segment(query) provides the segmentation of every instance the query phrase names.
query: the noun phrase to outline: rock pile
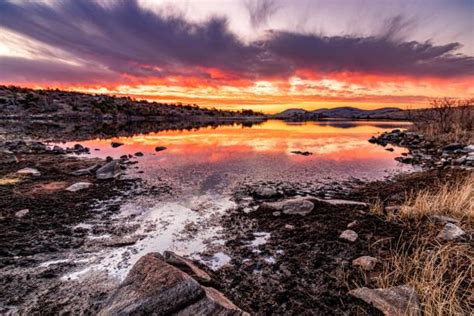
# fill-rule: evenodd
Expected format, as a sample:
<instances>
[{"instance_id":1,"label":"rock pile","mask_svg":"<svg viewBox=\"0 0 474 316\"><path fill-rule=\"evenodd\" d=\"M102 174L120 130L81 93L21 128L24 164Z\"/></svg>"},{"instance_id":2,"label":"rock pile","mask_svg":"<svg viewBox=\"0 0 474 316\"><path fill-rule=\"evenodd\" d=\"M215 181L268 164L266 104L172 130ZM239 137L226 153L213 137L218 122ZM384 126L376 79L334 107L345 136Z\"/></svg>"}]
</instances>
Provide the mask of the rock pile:
<instances>
[{"instance_id":1,"label":"rock pile","mask_svg":"<svg viewBox=\"0 0 474 316\"><path fill-rule=\"evenodd\" d=\"M460 166L470 168L474 167L474 145L470 145L455 143L438 148L432 141L426 140L422 134L411 132L405 132L398 129L386 132L377 137L373 137L369 139L370 143L378 144L385 147L389 144L408 148L409 153L401 157L395 159L400 162L418 165L431 168L435 167L440 168L450 166Z\"/></svg>"}]
</instances>

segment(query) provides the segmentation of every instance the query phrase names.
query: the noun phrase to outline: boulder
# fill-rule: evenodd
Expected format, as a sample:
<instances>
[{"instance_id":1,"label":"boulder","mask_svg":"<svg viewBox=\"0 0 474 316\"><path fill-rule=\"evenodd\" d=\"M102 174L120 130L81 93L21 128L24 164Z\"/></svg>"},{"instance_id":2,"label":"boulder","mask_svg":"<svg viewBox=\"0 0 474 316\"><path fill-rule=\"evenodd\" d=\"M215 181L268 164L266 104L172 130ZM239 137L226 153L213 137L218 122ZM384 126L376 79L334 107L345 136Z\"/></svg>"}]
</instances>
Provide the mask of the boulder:
<instances>
[{"instance_id":1,"label":"boulder","mask_svg":"<svg viewBox=\"0 0 474 316\"><path fill-rule=\"evenodd\" d=\"M211 284L212 278L208 274L193 263L192 261L182 257L170 251L165 251L163 254L164 260L168 263L176 267L185 272L191 276L201 284Z\"/></svg>"},{"instance_id":2,"label":"boulder","mask_svg":"<svg viewBox=\"0 0 474 316\"><path fill-rule=\"evenodd\" d=\"M163 146L159 146L155 147L155 149L156 152L162 151L167 149L167 147Z\"/></svg>"},{"instance_id":3,"label":"boulder","mask_svg":"<svg viewBox=\"0 0 474 316\"><path fill-rule=\"evenodd\" d=\"M156 253L150 253L140 258L137 263L133 266L126 278L116 291L113 293L99 313L99 315L123 315L127 314L142 315L165 315L179 311L188 306L193 304L206 296L205 290L191 277L177 268L165 262L162 256Z\"/></svg>"},{"instance_id":4,"label":"boulder","mask_svg":"<svg viewBox=\"0 0 474 316\"><path fill-rule=\"evenodd\" d=\"M93 184L89 182L77 182L66 188L65 190L71 192L75 192L86 189L90 188Z\"/></svg>"},{"instance_id":5,"label":"boulder","mask_svg":"<svg viewBox=\"0 0 474 316\"><path fill-rule=\"evenodd\" d=\"M466 234L463 230L454 224L452 223L447 223L437 236L437 238L442 240L449 241L454 240L463 236Z\"/></svg>"},{"instance_id":6,"label":"boulder","mask_svg":"<svg viewBox=\"0 0 474 316\"><path fill-rule=\"evenodd\" d=\"M106 180L115 178L121 174L121 170L120 165L118 161L113 160L96 170L96 178L102 180Z\"/></svg>"},{"instance_id":7,"label":"boulder","mask_svg":"<svg viewBox=\"0 0 474 316\"><path fill-rule=\"evenodd\" d=\"M301 198L293 198L295 199L290 199L278 202L269 203L265 203L260 206L264 209L269 209L275 212L280 212L287 215L300 215L304 216L310 213L314 208L314 203L308 200Z\"/></svg>"},{"instance_id":8,"label":"boulder","mask_svg":"<svg viewBox=\"0 0 474 316\"><path fill-rule=\"evenodd\" d=\"M340 234L339 238L350 242L354 242L358 239L358 235L355 231L351 230L345 230Z\"/></svg>"},{"instance_id":9,"label":"boulder","mask_svg":"<svg viewBox=\"0 0 474 316\"><path fill-rule=\"evenodd\" d=\"M399 286L385 289L371 289L364 287L349 291L349 295L353 296L362 300L378 309L386 316L399 316L403 315L410 316L416 316L421 315L421 309L419 300L416 292L414 288L408 285Z\"/></svg>"},{"instance_id":10,"label":"boulder","mask_svg":"<svg viewBox=\"0 0 474 316\"><path fill-rule=\"evenodd\" d=\"M7 150L2 150L4 151L0 151L0 164L7 164L14 163L18 163L18 160L15 155L11 152Z\"/></svg>"},{"instance_id":11,"label":"boulder","mask_svg":"<svg viewBox=\"0 0 474 316\"><path fill-rule=\"evenodd\" d=\"M41 174L37 169L31 168L24 168L22 169L17 171L18 174L25 175L38 176L42 175Z\"/></svg>"},{"instance_id":12,"label":"boulder","mask_svg":"<svg viewBox=\"0 0 474 316\"><path fill-rule=\"evenodd\" d=\"M251 315L245 312L244 312L229 300L220 292L213 288L205 287L205 297L197 302L191 305L176 313L176 315L183 316L206 315L227 315L231 316L244 315Z\"/></svg>"},{"instance_id":13,"label":"boulder","mask_svg":"<svg viewBox=\"0 0 474 316\"><path fill-rule=\"evenodd\" d=\"M444 147L443 146L443 151L454 151L459 149L463 149L465 147L461 144L457 143L453 143L448 145Z\"/></svg>"},{"instance_id":14,"label":"boulder","mask_svg":"<svg viewBox=\"0 0 474 316\"><path fill-rule=\"evenodd\" d=\"M363 270L370 271L374 269L376 265L379 261L378 259L370 256L362 256L353 260L352 263L353 266L357 266L363 269Z\"/></svg>"}]
</instances>

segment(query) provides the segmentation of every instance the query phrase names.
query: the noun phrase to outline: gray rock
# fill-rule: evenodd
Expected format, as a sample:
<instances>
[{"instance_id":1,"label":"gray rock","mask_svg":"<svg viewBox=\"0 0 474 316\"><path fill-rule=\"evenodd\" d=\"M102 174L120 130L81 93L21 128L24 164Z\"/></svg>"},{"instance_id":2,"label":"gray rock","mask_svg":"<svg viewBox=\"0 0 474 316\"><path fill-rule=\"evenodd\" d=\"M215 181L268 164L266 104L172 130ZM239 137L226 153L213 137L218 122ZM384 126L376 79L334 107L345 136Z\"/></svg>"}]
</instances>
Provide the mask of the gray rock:
<instances>
[{"instance_id":1,"label":"gray rock","mask_svg":"<svg viewBox=\"0 0 474 316\"><path fill-rule=\"evenodd\" d=\"M72 172L71 175L77 176L92 175L94 171L96 171L99 167L99 165L94 165L88 168L80 169Z\"/></svg>"},{"instance_id":2,"label":"gray rock","mask_svg":"<svg viewBox=\"0 0 474 316\"><path fill-rule=\"evenodd\" d=\"M16 217L18 218L22 218L28 214L29 213L29 209L24 209L17 211L15 214Z\"/></svg>"},{"instance_id":3,"label":"gray rock","mask_svg":"<svg viewBox=\"0 0 474 316\"><path fill-rule=\"evenodd\" d=\"M187 306L191 305L205 297L206 293L199 283L182 271L162 260L162 256L156 253L150 253L140 258L137 263L133 266L126 278L116 291L110 297L98 315L123 315L127 314L140 315L164 315L179 311Z\"/></svg>"},{"instance_id":4,"label":"gray rock","mask_svg":"<svg viewBox=\"0 0 474 316\"><path fill-rule=\"evenodd\" d=\"M450 223L447 223L437 236L437 238L442 240L449 241L454 240L463 236L466 234L463 230L454 224Z\"/></svg>"},{"instance_id":5,"label":"gray rock","mask_svg":"<svg viewBox=\"0 0 474 316\"><path fill-rule=\"evenodd\" d=\"M280 212L287 215L301 215L303 216L308 214L312 211L314 207L314 203L308 200L301 198L293 198L295 199L290 199L279 202L268 203L264 203L261 207L265 209L269 209L275 212Z\"/></svg>"},{"instance_id":6,"label":"gray rock","mask_svg":"<svg viewBox=\"0 0 474 316\"><path fill-rule=\"evenodd\" d=\"M353 260L352 263L353 266L357 266L363 269L363 270L370 271L374 269L376 265L379 261L378 259L370 256L362 256Z\"/></svg>"},{"instance_id":7,"label":"gray rock","mask_svg":"<svg viewBox=\"0 0 474 316\"><path fill-rule=\"evenodd\" d=\"M0 164L7 164L14 163L18 163L18 159L16 157L12 152L7 150L2 150L4 151L0 151Z\"/></svg>"},{"instance_id":8,"label":"gray rock","mask_svg":"<svg viewBox=\"0 0 474 316\"><path fill-rule=\"evenodd\" d=\"M461 144L457 143L453 143L448 145L444 147L443 146L443 151L454 151L459 149L463 149L465 147Z\"/></svg>"},{"instance_id":9,"label":"gray rock","mask_svg":"<svg viewBox=\"0 0 474 316\"><path fill-rule=\"evenodd\" d=\"M259 198L269 199L278 196L278 194L277 190L273 188L267 187L261 186L263 187L259 187L254 191L254 195Z\"/></svg>"},{"instance_id":10,"label":"gray rock","mask_svg":"<svg viewBox=\"0 0 474 316\"><path fill-rule=\"evenodd\" d=\"M364 287L349 291L349 295L353 296L362 300L378 309L386 316L400 316L404 315L409 316L416 316L421 315L421 308L417 293L413 287L406 285L400 286L384 289L371 289Z\"/></svg>"},{"instance_id":11,"label":"gray rock","mask_svg":"<svg viewBox=\"0 0 474 316\"><path fill-rule=\"evenodd\" d=\"M339 238L350 242L354 242L358 239L358 235L355 231L351 230L345 230L340 234Z\"/></svg>"},{"instance_id":12,"label":"gray rock","mask_svg":"<svg viewBox=\"0 0 474 316\"><path fill-rule=\"evenodd\" d=\"M347 225L347 228L352 228L358 226L359 222L356 220L353 221Z\"/></svg>"},{"instance_id":13,"label":"gray rock","mask_svg":"<svg viewBox=\"0 0 474 316\"><path fill-rule=\"evenodd\" d=\"M17 171L18 174L25 175L29 175L34 176L36 177L41 175L41 174L37 169L31 168L24 168L22 169Z\"/></svg>"},{"instance_id":14,"label":"gray rock","mask_svg":"<svg viewBox=\"0 0 474 316\"><path fill-rule=\"evenodd\" d=\"M117 177L121 174L121 170L120 165L118 161L113 160L100 167L96 172L96 178L101 180L105 180L112 179Z\"/></svg>"},{"instance_id":15,"label":"gray rock","mask_svg":"<svg viewBox=\"0 0 474 316\"><path fill-rule=\"evenodd\" d=\"M44 144L40 142L32 142L29 146L31 150L36 151L45 151L47 150L47 146Z\"/></svg>"},{"instance_id":16,"label":"gray rock","mask_svg":"<svg viewBox=\"0 0 474 316\"><path fill-rule=\"evenodd\" d=\"M465 147L464 146L464 151L468 153L474 152L474 144L470 144L472 145L469 145Z\"/></svg>"},{"instance_id":17,"label":"gray rock","mask_svg":"<svg viewBox=\"0 0 474 316\"><path fill-rule=\"evenodd\" d=\"M176 254L170 251L165 251L163 254L164 260L168 263L176 267L185 272L191 276L201 284L208 284L213 280L207 273L197 266L191 261Z\"/></svg>"},{"instance_id":18,"label":"gray rock","mask_svg":"<svg viewBox=\"0 0 474 316\"><path fill-rule=\"evenodd\" d=\"M235 305L229 300L220 292L213 288L205 287L205 297L197 302L191 305L176 313L176 315L183 316L208 315L234 316L241 315L250 315L239 308Z\"/></svg>"},{"instance_id":19,"label":"gray rock","mask_svg":"<svg viewBox=\"0 0 474 316\"><path fill-rule=\"evenodd\" d=\"M75 192L86 189L90 188L93 184L89 182L78 182L73 184L64 190L71 192Z\"/></svg>"},{"instance_id":20,"label":"gray rock","mask_svg":"<svg viewBox=\"0 0 474 316\"><path fill-rule=\"evenodd\" d=\"M54 152L52 153L59 154L65 154L66 152L62 147L55 145L52 150Z\"/></svg>"}]
</instances>

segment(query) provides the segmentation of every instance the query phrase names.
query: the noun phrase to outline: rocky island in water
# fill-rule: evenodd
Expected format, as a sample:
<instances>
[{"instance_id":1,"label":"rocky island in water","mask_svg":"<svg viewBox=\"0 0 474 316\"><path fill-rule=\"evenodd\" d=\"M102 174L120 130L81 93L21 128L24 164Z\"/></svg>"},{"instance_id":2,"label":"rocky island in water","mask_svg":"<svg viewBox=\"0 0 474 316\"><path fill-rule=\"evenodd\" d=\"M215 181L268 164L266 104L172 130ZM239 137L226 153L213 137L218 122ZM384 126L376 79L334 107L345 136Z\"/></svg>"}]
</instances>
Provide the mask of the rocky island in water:
<instances>
[{"instance_id":1,"label":"rocky island in water","mask_svg":"<svg viewBox=\"0 0 474 316\"><path fill-rule=\"evenodd\" d=\"M462 139L427 134L422 125L408 121L331 119L289 122L249 111L231 112L188 106L157 104L107 96L51 90L32 90L5 86L0 88L0 274L0 314L159 314L202 315L279 314L361 314L411 315L430 314L434 299L441 300L452 294L459 299L458 308L469 309L468 292L472 282L473 190L474 150L472 125L465 127ZM462 112L473 115L471 106ZM430 273L440 275L434 279L426 277ZM429 285L441 292L430 293Z\"/></svg>"}]
</instances>

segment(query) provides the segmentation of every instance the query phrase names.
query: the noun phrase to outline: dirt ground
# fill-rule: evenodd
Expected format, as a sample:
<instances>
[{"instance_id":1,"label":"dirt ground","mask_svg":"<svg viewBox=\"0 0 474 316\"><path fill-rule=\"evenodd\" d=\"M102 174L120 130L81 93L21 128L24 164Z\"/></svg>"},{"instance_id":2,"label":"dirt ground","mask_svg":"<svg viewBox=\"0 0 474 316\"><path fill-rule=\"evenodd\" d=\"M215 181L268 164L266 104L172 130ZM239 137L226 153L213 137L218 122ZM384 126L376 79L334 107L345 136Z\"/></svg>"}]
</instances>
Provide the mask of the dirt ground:
<instances>
[{"instance_id":1,"label":"dirt ground","mask_svg":"<svg viewBox=\"0 0 474 316\"><path fill-rule=\"evenodd\" d=\"M376 216L369 213L367 207L355 206L332 206L313 200L316 208L307 216L283 215L276 217L271 212L255 211L247 214L239 209L225 217L224 223L229 239L226 245L233 252L231 264L218 271L215 275L221 290L232 300L243 309L256 314L273 314L360 315L376 315L380 313L368 305L347 295L349 290L361 285L370 286L372 278L381 272L381 264L371 273L365 273L350 264L352 260L363 255L368 255L381 259L389 255L389 250L398 243L409 239L413 232L408 231L398 224L389 223ZM400 203L412 192L429 187L433 187L450 179L460 177L468 171L444 170L446 171L426 171L397 177L389 182L375 182L363 185L353 191L350 200L369 202L378 199L388 205ZM337 237L353 220L358 222L352 229L359 235L358 240L352 243L341 240ZM271 233L268 242L256 248L249 246L258 232Z\"/></svg>"}]
</instances>

